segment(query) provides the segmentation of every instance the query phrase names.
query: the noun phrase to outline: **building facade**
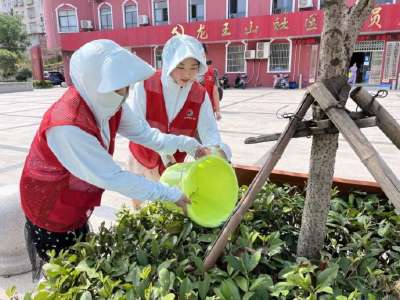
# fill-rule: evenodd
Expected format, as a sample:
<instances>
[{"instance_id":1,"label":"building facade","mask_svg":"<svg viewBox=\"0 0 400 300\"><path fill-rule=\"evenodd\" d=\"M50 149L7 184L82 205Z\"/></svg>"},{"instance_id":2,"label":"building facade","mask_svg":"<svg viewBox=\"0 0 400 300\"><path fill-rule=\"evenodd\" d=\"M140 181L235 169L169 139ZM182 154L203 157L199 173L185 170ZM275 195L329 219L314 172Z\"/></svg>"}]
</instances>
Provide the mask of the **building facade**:
<instances>
[{"instance_id":1,"label":"building facade","mask_svg":"<svg viewBox=\"0 0 400 300\"><path fill-rule=\"evenodd\" d=\"M209 51L208 58L212 59L214 68L218 69L219 75L228 74L232 82L237 74L247 73L250 87L272 87L274 74L289 74L290 80L305 86L316 82L318 75L318 63L323 20L323 0L106 0L43 0L48 47L53 48L61 47L67 83L71 84L69 76L69 60L74 51L89 41L106 38L113 40L157 68L162 68L162 47L172 35L185 33L196 37L202 42L206 43ZM378 4L368 18L359 37L352 60L358 67L357 83L377 85L384 83L389 84L397 78L399 63L400 33L400 4L396 4L396 0L378 0ZM354 4L357 0L347 0L349 6Z\"/></svg>"},{"instance_id":2,"label":"building facade","mask_svg":"<svg viewBox=\"0 0 400 300\"><path fill-rule=\"evenodd\" d=\"M37 45L41 46L44 56L47 56L47 48L46 29L44 21L44 16L42 4L42 0L0 0L0 11L3 13L13 15L20 15L22 18L22 24L24 28L28 33L30 42L32 47ZM29 49L26 50L25 56L29 57L30 55Z\"/></svg>"}]
</instances>

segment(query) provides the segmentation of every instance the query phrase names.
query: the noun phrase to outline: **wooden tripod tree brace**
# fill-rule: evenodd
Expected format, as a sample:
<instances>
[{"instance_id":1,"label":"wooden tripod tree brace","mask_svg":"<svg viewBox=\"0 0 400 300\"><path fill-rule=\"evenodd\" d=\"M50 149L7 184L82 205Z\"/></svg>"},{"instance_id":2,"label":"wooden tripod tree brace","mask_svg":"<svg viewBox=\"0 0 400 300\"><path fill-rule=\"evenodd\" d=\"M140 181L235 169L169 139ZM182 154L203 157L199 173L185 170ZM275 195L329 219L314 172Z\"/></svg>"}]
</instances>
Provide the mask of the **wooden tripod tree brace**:
<instances>
[{"instance_id":1,"label":"wooden tripod tree brace","mask_svg":"<svg viewBox=\"0 0 400 300\"><path fill-rule=\"evenodd\" d=\"M333 125L332 121L328 120L317 121L317 127L310 127L299 129L297 129L293 137L293 138L306 137L322 134L334 134L339 132L337 128ZM250 137L245 140L245 144L252 144L266 142L274 141L278 140L282 133L275 133L271 134L262 135L255 137ZM360 128L366 128L373 127L379 125L379 121L378 117L374 116L375 117L371 117L355 120L355 124ZM305 123L304 121L300 123Z\"/></svg>"},{"instance_id":2,"label":"wooden tripod tree brace","mask_svg":"<svg viewBox=\"0 0 400 300\"><path fill-rule=\"evenodd\" d=\"M204 270L207 271L213 267L223 251L228 241L229 236L234 233L246 213L263 186L276 165L296 130L296 124L301 121L310 107L314 100L312 96L308 93L306 93L303 98L293 117L289 122L284 131L277 142L271 150L264 165L255 178L247 191L235 208L228 219L204 261Z\"/></svg>"},{"instance_id":3,"label":"wooden tripod tree brace","mask_svg":"<svg viewBox=\"0 0 400 300\"><path fill-rule=\"evenodd\" d=\"M385 108L375 99L370 106L373 97L368 91L361 87L358 87L350 93L350 96L355 102L364 112L374 116L378 116L380 120L378 126L382 131L392 142L400 150L400 126L397 122Z\"/></svg>"},{"instance_id":4,"label":"wooden tripod tree brace","mask_svg":"<svg viewBox=\"0 0 400 300\"><path fill-rule=\"evenodd\" d=\"M368 140L354 122L344 110L337 107L338 102L337 101L326 88L323 84L317 83L310 87L309 91L342 134L343 136L378 183L386 195L394 205L400 212L400 182L388 166L380 156Z\"/></svg>"}]
</instances>

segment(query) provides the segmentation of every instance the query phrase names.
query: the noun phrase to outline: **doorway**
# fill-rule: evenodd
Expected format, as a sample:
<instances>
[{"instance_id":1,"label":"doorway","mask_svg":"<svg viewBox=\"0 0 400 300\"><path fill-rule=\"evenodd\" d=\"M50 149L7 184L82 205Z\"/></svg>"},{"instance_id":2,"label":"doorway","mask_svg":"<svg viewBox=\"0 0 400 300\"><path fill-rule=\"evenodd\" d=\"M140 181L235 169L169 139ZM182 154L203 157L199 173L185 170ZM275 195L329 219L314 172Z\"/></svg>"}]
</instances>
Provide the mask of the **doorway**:
<instances>
[{"instance_id":1,"label":"doorway","mask_svg":"<svg viewBox=\"0 0 400 300\"><path fill-rule=\"evenodd\" d=\"M360 41L356 43L355 47L350 63L349 69L355 62L357 65L357 71L356 84L380 85L380 80L382 68L383 57L384 41Z\"/></svg>"},{"instance_id":2,"label":"doorway","mask_svg":"<svg viewBox=\"0 0 400 300\"><path fill-rule=\"evenodd\" d=\"M371 67L371 61L373 54L373 52L354 52L352 56L349 68L353 66L354 63L356 63L357 69L356 83L359 84L369 84Z\"/></svg>"}]
</instances>

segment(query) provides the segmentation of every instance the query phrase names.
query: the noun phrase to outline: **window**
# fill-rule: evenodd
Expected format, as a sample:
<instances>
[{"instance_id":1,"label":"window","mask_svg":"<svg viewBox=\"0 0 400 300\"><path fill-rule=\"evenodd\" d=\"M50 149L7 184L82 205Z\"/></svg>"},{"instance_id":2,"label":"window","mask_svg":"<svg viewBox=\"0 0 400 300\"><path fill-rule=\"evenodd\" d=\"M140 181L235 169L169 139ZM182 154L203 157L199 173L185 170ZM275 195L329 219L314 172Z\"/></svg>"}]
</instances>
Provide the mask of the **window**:
<instances>
[{"instance_id":1,"label":"window","mask_svg":"<svg viewBox=\"0 0 400 300\"><path fill-rule=\"evenodd\" d=\"M272 5L273 5L272 10L272 14L276 14L289 13L293 12L293 0L273 0Z\"/></svg>"},{"instance_id":2,"label":"window","mask_svg":"<svg viewBox=\"0 0 400 300\"><path fill-rule=\"evenodd\" d=\"M26 31L27 31L27 27L26 24L22 24L23 30Z\"/></svg>"},{"instance_id":3,"label":"window","mask_svg":"<svg viewBox=\"0 0 400 300\"><path fill-rule=\"evenodd\" d=\"M246 46L243 45L239 46L228 46L227 49L227 72L234 73L241 73L245 72L245 62L244 55L245 47Z\"/></svg>"},{"instance_id":4,"label":"window","mask_svg":"<svg viewBox=\"0 0 400 300\"><path fill-rule=\"evenodd\" d=\"M277 44L272 44L270 45L271 53L269 60L269 71L272 72L289 71L290 49L290 44L288 43L275 43Z\"/></svg>"},{"instance_id":5,"label":"window","mask_svg":"<svg viewBox=\"0 0 400 300\"><path fill-rule=\"evenodd\" d=\"M163 65L162 56L162 50L156 50L155 53L155 65L156 69L162 69L162 63Z\"/></svg>"},{"instance_id":6,"label":"window","mask_svg":"<svg viewBox=\"0 0 400 300\"><path fill-rule=\"evenodd\" d=\"M76 10L64 10L62 11L58 11L59 24L59 28L60 32L76 32L78 31L77 20Z\"/></svg>"},{"instance_id":7,"label":"window","mask_svg":"<svg viewBox=\"0 0 400 300\"><path fill-rule=\"evenodd\" d=\"M391 4L393 4L394 1L392 0L377 0L376 5Z\"/></svg>"},{"instance_id":8,"label":"window","mask_svg":"<svg viewBox=\"0 0 400 300\"><path fill-rule=\"evenodd\" d=\"M29 25L30 33L36 33L37 31L36 26L36 22L30 22Z\"/></svg>"},{"instance_id":9,"label":"window","mask_svg":"<svg viewBox=\"0 0 400 300\"><path fill-rule=\"evenodd\" d=\"M324 0L320 0L320 5L319 9L323 10L324 9L324 5L322 4L324 4Z\"/></svg>"},{"instance_id":10,"label":"window","mask_svg":"<svg viewBox=\"0 0 400 300\"><path fill-rule=\"evenodd\" d=\"M167 1L162 1L158 2L155 2L154 5L154 9L155 25L168 25L168 12Z\"/></svg>"},{"instance_id":11,"label":"window","mask_svg":"<svg viewBox=\"0 0 400 300\"><path fill-rule=\"evenodd\" d=\"M26 12L22 11L20 13L23 18L25 18L25 13Z\"/></svg>"},{"instance_id":12,"label":"window","mask_svg":"<svg viewBox=\"0 0 400 300\"><path fill-rule=\"evenodd\" d=\"M229 0L228 3L228 18L239 18L246 17L246 1L248 0Z\"/></svg>"},{"instance_id":13,"label":"window","mask_svg":"<svg viewBox=\"0 0 400 300\"><path fill-rule=\"evenodd\" d=\"M31 18L35 17L35 14L34 7L30 7L32 8L28 8L27 11L28 17Z\"/></svg>"},{"instance_id":14,"label":"window","mask_svg":"<svg viewBox=\"0 0 400 300\"><path fill-rule=\"evenodd\" d=\"M137 6L135 5L131 5L129 6L125 6L124 8L125 12L125 27L128 28L138 27L138 21Z\"/></svg>"},{"instance_id":15,"label":"window","mask_svg":"<svg viewBox=\"0 0 400 300\"><path fill-rule=\"evenodd\" d=\"M111 30L112 28L112 17L111 8L106 8L104 9L100 9L101 31L102 30Z\"/></svg>"},{"instance_id":16,"label":"window","mask_svg":"<svg viewBox=\"0 0 400 300\"><path fill-rule=\"evenodd\" d=\"M189 22L198 22L205 21L204 14L205 11L204 0L189 0Z\"/></svg>"}]
</instances>

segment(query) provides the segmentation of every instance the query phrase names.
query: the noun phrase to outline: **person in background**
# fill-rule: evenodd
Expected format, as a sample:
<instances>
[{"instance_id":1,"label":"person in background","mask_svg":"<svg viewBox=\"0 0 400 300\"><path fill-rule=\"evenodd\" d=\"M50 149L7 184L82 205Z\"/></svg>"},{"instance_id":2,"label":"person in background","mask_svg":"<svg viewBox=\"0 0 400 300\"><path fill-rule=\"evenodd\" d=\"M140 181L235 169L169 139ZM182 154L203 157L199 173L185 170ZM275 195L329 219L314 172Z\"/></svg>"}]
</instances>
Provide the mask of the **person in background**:
<instances>
[{"instance_id":1,"label":"person in background","mask_svg":"<svg viewBox=\"0 0 400 300\"><path fill-rule=\"evenodd\" d=\"M350 83L354 86L356 82L357 74L357 65L355 62L352 67L349 70L349 76L348 83Z\"/></svg>"},{"instance_id":2,"label":"person in background","mask_svg":"<svg viewBox=\"0 0 400 300\"><path fill-rule=\"evenodd\" d=\"M212 60L208 58L206 62L207 66L207 72L203 75L199 75L196 77L196 81L206 88L208 94L210 98L215 116L218 122L222 119L220 109L220 97L218 89L219 84L218 77L218 73L217 69L212 69ZM207 57L208 51L205 43L202 43L204 54L205 59ZM196 137L197 139L197 134Z\"/></svg>"},{"instance_id":3,"label":"person in background","mask_svg":"<svg viewBox=\"0 0 400 300\"><path fill-rule=\"evenodd\" d=\"M157 128L166 133L183 134L193 138L197 129L204 145L210 145L213 153L225 158L229 161L231 157L231 151L228 145L222 142L217 126L210 99L204 87L195 81L196 76L208 72L201 44L196 38L185 35L179 35L171 38L166 44L163 50L162 57L163 64L162 71L157 71L155 75L147 80L136 84L133 96L128 102L134 112L149 122L150 126ZM161 175L168 166L177 162L183 163L187 154L178 152L173 155L167 155L147 149L132 141L129 146L130 152L127 159L127 169L134 174L139 174L153 181L158 181ZM142 203L132 199L135 208Z\"/></svg>"},{"instance_id":4,"label":"person in background","mask_svg":"<svg viewBox=\"0 0 400 300\"><path fill-rule=\"evenodd\" d=\"M172 154L178 150L196 156L205 155L205 151L196 140L187 136L164 135L157 129L152 129L145 120L135 114L125 102L128 95L130 84L149 78L155 71L151 66L110 40L98 40L86 44L74 53L70 61L73 86L68 89L62 97L47 110L33 141L23 169L20 185L21 205L27 219L25 227L28 249L34 271L38 266L36 257L48 262L47 250L54 250L58 252L75 244L78 236L87 234L89 230L88 221L95 207L101 205L101 200L104 190L110 190L140 201L146 200L174 202L186 212L186 204L192 203L176 186L172 188L165 184L151 181L123 170L112 159L117 133L135 143L161 153Z\"/></svg>"}]
</instances>

